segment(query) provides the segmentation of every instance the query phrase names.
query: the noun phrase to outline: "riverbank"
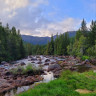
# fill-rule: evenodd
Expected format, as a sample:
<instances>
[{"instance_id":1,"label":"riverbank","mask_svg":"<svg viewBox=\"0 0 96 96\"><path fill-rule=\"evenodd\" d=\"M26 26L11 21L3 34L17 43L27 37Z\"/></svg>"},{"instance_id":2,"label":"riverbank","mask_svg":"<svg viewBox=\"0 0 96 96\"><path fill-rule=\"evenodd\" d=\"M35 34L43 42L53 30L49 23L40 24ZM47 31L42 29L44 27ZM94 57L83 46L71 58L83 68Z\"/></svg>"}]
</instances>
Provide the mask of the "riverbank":
<instances>
[{"instance_id":1,"label":"riverbank","mask_svg":"<svg viewBox=\"0 0 96 96\"><path fill-rule=\"evenodd\" d=\"M31 89L16 96L96 96L96 73L92 71L81 73L68 71L64 71L66 72L63 72L60 78L56 80L54 80L48 83L43 83L37 86L36 85L34 89Z\"/></svg>"}]
</instances>

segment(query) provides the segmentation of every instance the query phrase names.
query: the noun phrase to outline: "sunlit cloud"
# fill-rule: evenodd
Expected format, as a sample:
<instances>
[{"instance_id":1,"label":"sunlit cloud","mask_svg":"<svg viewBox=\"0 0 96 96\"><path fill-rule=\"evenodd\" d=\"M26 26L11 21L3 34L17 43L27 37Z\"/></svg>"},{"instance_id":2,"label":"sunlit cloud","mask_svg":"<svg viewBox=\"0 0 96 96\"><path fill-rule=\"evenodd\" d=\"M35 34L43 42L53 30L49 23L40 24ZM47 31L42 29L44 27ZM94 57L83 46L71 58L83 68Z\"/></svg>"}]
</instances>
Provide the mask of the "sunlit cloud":
<instances>
[{"instance_id":1,"label":"sunlit cloud","mask_svg":"<svg viewBox=\"0 0 96 96\"><path fill-rule=\"evenodd\" d=\"M30 33L30 35L37 36L42 36L40 37L44 36L42 37L47 36L51 36L52 34L56 35L58 31L58 34L63 33L69 31L77 30L79 27L77 26L80 26L81 20L77 20L72 18L68 18L66 19L65 19L59 22L53 22L55 23L51 22L46 22L46 24L45 25L40 27L41 28L37 28L33 30L30 30L31 35ZM27 31L28 30L25 30L25 34Z\"/></svg>"}]
</instances>

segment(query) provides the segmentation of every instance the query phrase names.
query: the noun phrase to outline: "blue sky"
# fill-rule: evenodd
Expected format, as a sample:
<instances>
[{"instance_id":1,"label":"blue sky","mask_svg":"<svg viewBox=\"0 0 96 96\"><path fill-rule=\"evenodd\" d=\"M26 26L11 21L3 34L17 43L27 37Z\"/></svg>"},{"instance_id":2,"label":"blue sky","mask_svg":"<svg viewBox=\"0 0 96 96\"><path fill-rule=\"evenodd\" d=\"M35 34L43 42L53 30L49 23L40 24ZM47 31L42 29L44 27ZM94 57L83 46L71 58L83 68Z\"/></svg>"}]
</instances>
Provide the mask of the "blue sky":
<instances>
[{"instance_id":1,"label":"blue sky","mask_svg":"<svg viewBox=\"0 0 96 96\"><path fill-rule=\"evenodd\" d=\"M87 24L87 26L89 26L92 19L95 20L96 20L96 0L0 0L0 18L5 26L6 23L9 23L10 27L15 26L19 29L21 30L21 34L37 36L51 36L51 34L55 34L58 32L59 34L68 31L78 30L78 29L83 18L86 20Z\"/></svg>"},{"instance_id":2,"label":"blue sky","mask_svg":"<svg viewBox=\"0 0 96 96\"><path fill-rule=\"evenodd\" d=\"M47 6L42 7L45 9L45 14L47 14L48 18L50 18L50 15L49 17L48 15L49 13L53 13L55 15L51 17L51 19L54 20L55 19L56 20L60 20L64 18L70 17L79 19L83 19L84 18L88 21L93 20L91 19L96 19L96 8L95 10L96 6L96 0L49 0L49 6L45 7Z\"/></svg>"}]
</instances>

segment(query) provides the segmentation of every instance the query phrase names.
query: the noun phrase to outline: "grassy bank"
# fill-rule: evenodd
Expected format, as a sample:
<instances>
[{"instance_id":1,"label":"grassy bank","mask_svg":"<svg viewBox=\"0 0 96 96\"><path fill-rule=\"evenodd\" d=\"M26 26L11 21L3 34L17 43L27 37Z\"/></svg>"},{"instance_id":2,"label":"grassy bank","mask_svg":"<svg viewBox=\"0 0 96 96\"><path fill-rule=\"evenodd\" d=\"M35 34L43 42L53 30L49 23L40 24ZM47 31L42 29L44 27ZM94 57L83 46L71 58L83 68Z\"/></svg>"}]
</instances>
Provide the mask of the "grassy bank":
<instances>
[{"instance_id":1,"label":"grassy bank","mask_svg":"<svg viewBox=\"0 0 96 96\"><path fill-rule=\"evenodd\" d=\"M81 73L66 71L64 72L63 72L60 78L56 80L52 81L48 83L43 83L37 86L33 89L31 89L25 92L18 95L16 96L96 96L96 73L93 72L93 71ZM78 89L80 89L89 91L86 95L86 92L82 94L82 91L81 93L76 91Z\"/></svg>"}]
</instances>

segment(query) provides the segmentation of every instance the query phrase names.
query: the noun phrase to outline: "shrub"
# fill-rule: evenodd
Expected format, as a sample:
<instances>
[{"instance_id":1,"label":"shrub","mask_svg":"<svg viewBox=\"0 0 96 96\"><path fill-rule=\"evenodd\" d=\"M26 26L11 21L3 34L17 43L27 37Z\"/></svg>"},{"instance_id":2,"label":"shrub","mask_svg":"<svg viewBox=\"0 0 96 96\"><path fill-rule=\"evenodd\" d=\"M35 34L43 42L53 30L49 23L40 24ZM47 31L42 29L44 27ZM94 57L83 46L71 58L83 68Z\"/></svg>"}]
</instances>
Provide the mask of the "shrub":
<instances>
[{"instance_id":1,"label":"shrub","mask_svg":"<svg viewBox=\"0 0 96 96\"><path fill-rule=\"evenodd\" d=\"M82 56L81 58L83 61L87 59L90 60L90 57L88 56Z\"/></svg>"},{"instance_id":2,"label":"shrub","mask_svg":"<svg viewBox=\"0 0 96 96\"><path fill-rule=\"evenodd\" d=\"M10 69L10 72L15 75L18 74L31 74L35 75L36 74L40 74L42 70L41 68L37 68L37 67L30 63L26 66L22 67L23 66L19 66L16 68Z\"/></svg>"}]
</instances>

